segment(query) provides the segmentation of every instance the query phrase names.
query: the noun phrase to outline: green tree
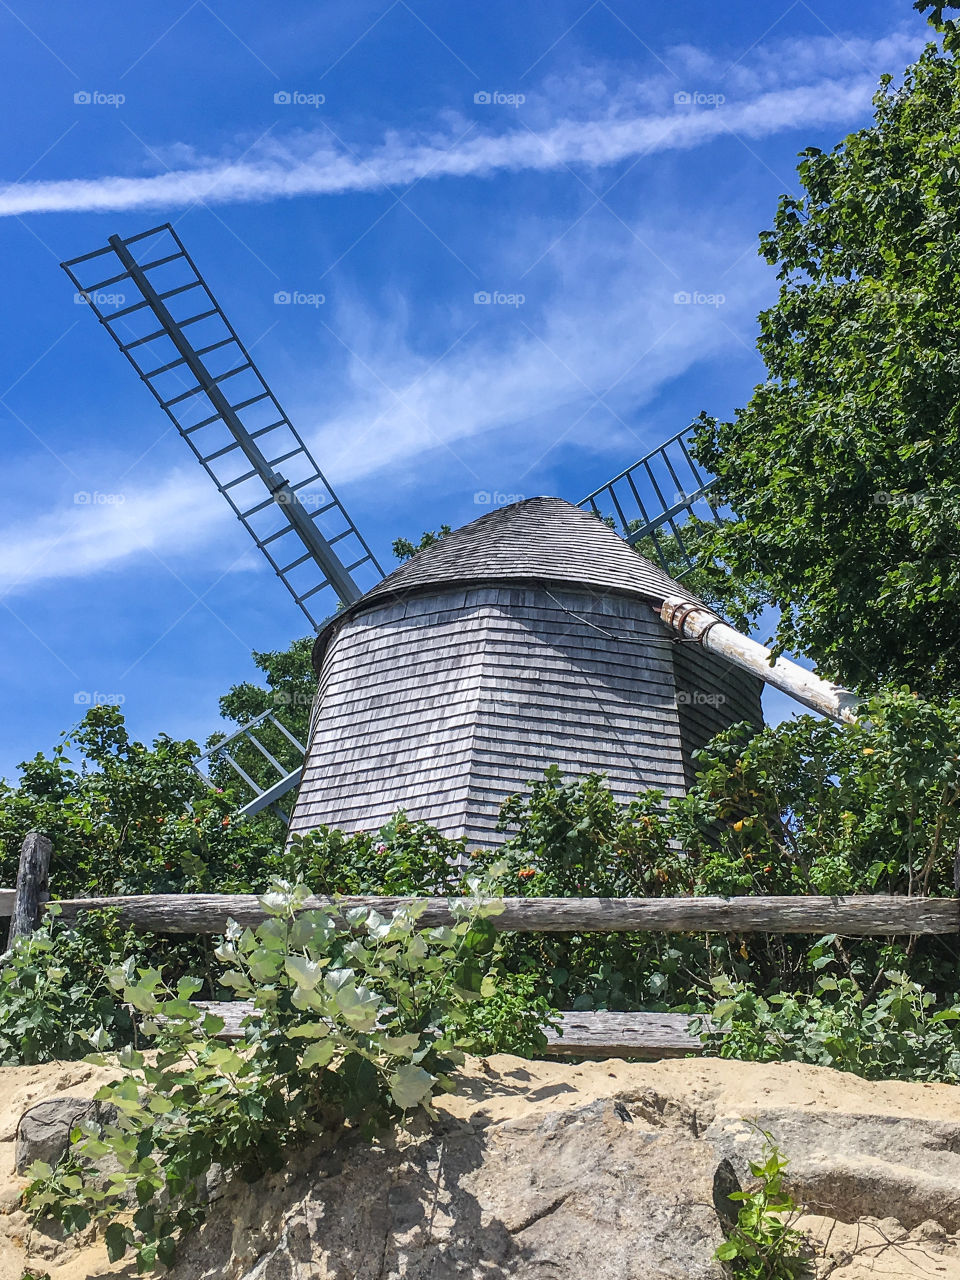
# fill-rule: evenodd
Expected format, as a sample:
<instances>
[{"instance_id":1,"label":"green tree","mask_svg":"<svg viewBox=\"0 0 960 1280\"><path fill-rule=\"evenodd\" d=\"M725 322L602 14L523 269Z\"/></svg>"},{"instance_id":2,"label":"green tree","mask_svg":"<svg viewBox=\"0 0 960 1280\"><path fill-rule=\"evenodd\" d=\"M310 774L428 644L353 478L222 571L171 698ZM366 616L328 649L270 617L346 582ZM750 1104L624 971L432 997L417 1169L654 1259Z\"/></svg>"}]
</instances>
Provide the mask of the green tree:
<instances>
[{"instance_id":1,"label":"green tree","mask_svg":"<svg viewBox=\"0 0 960 1280\"><path fill-rule=\"evenodd\" d=\"M132 738L117 707L93 706L78 727L58 743L49 757L39 754L23 765L19 787L0 784L0 883L13 884L21 843L28 830L38 830L52 837L51 893L56 897L210 889L241 891L264 884L263 860L274 847L274 832L257 821L235 824L231 816L242 799L235 790L211 790L192 767L199 750L195 742L180 742L161 734L149 747Z\"/></svg>"},{"instance_id":2,"label":"green tree","mask_svg":"<svg viewBox=\"0 0 960 1280\"><path fill-rule=\"evenodd\" d=\"M698 458L718 477L714 500L736 516L708 535L718 593L729 581L753 586L752 613L768 598L781 609L776 647L810 654L827 673L860 687L888 678L930 692L960 688L956 620L960 578L960 68L953 24L943 24L944 41L928 46L897 89L886 75L876 96L874 124L850 135L829 153L808 147L799 166L801 195L781 197L772 229L761 235L761 253L780 273L779 301L760 316L759 348L768 376L730 423L701 416L695 433Z\"/></svg>"},{"instance_id":3,"label":"green tree","mask_svg":"<svg viewBox=\"0 0 960 1280\"><path fill-rule=\"evenodd\" d=\"M397 538L392 545L392 551L396 559L401 562L405 561L439 541L451 532L451 526L443 524L438 531L427 530L423 532L417 544L403 537Z\"/></svg>"}]
</instances>

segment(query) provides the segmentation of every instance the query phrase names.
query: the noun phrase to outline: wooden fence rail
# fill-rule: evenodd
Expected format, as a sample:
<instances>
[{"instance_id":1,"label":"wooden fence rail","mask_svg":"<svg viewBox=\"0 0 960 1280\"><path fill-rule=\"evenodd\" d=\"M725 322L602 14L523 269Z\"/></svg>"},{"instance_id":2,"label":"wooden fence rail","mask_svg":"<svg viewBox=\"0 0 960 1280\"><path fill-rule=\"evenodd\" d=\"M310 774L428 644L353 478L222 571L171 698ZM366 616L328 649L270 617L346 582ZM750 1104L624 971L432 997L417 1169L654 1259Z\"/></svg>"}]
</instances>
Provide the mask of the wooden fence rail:
<instances>
[{"instance_id":1,"label":"wooden fence rail","mask_svg":"<svg viewBox=\"0 0 960 1280\"><path fill-rule=\"evenodd\" d=\"M841 897L785 896L717 898L506 898L492 921L499 931L558 933L648 932L816 934L835 933L848 936L881 936L960 933L960 900L873 895ZM703 1052L694 1022L687 1015L654 1013L565 1012L558 1030L548 1031L548 1053L554 1056L661 1057ZM59 900L61 918L68 924L90 909L118 908L122 923L137 930L178 935L222 934L231 919L245 926L256 926L267 917L255 895L184 894L166 895L142 895ZM30 832L23 844L16 889L0 889L0 917L11 917L10 942L33 931L42 915L52 845L46 837ZM386 916L415 902L423 906L418 921L425 927L447 925L455 920L457 899L364 896L339 898L313 897L302 908L326 908L338 913L351 907L368 907ZM237 1036L247 1004L210 1005L226 1018L225 1037Z\"/></svg>"},{"instance_id":2,"label":"wooden fence rail","mask_svg":"<svg viewBox=\"0 0 960 1280\"><path fill-rule=\"evenodd\" d=\"M545 1032L547 1042L546 1055L553 1057L617 1057L654 1059L702 1054L705 1049L699 1034L701 1020L705 1029L713 1030L709 1019L701 1019L685 1014L654 1012L567 1011L557 1015L559 1028L548 1027ZM223 1018L224 1026L217 1038L232 1041L243 1038L244 1020L254 1014L253 1001L237 1000L228 1002L197 1001L198 1008Z\"/></svg>"},{"instance_id":3,"label":"wooden fence rail","mask_svg":"<svg viewBox=\"0 0 960 1280\"><path fill-rule=\"evenodd\" d=\"M503 911L491 918L498 931L558 933L605 932L692 932L806 934L836 933L847 936L876 936L960 933L960 901L953 899L870 895L843 897L784 896L716 898L503 898ZM122 923L137 930L190 935L223 933L230 918L245 926L256 926L267 917L255 895L180 894L68 899L59 901L63 919L69 923L86 910L118 907ZM363 896L338 898L318 897L308 899L303 908L326 908L338 911L351 907L369 907L386 916L412 902L425 904L419 920L426 928L448 924L456 918L452 906L458 899Z\"/></svg>"}]
</instances>

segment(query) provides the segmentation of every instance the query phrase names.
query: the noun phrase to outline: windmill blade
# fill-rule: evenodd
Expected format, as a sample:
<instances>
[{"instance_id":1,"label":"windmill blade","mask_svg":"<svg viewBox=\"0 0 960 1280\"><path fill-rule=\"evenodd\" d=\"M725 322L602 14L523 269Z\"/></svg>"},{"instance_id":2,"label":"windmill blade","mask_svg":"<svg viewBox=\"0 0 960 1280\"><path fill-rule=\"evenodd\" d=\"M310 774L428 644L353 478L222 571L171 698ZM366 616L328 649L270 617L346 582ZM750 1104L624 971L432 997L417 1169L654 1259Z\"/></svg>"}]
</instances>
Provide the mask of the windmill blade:
<instances>
[{"instance_id":1,"label":"windmill blade","mask_svg":"<svg viewBox=\"0 0 960 1280\"><path fill-rule=\"evenodd\" d=\"M703 474L689 450L693 429L687 428L666 441L576 504L612 524L631 546L645 541L654 550L664 570L676 578L695 566L695 558L680 532L683 525L692 514L709 514L715 521L720 518L708 495L716 478Z\"/></svg>"},{"instance_id":2,"label":"windmill blade","mask_svg":"<svg viewBox=\"0 0 960 1280\"><path fill-rule=\"evenodd\" d=\"M237 811L236 818L251 816L271 807L285 823L289 821L289 815L280 808L278 800L300 782L307 748L288 730L272 711L266 711L217 743L197 758L193 768L210 788L215 788L216 782L202 767L222 760L238 776L254 794L254 798ZM255 729L263 729L272 725L293 747L300 762L291 770L279 762L254 733ZM262 786L236 759L230 749L238 742L243 742L254 748L268 768L279 776Z\"/></svg>"},{"instance_id":3,"label":"windmill blade","mask_svg":"<svg viewBox=\"0 0 960 1280\"><path fill-rule=\"evenodd\" d=\"M350 604L385 573L278 402L170 224L124 239L111 235L106 247L60 264L181 434L316 631L332 611L336 599ZM116 307L117 289L133 291L133 300Z\"/></svg>"}]
</instances>

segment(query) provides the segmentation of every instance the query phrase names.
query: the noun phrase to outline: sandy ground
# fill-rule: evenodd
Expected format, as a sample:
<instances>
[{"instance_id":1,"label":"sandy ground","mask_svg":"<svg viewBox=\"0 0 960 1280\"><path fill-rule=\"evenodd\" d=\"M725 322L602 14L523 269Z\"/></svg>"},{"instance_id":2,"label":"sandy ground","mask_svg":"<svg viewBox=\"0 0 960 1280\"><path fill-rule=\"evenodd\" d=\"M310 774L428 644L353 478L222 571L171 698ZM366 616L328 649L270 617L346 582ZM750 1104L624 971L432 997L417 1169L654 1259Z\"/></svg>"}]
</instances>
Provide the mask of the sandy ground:
<instances>
[{"instance_id":1,"label":"sandy ground","mask_svg":"<svg viewBox=\"0 0 960 1280\"><path fill-rule=\"evenodd\" d=\"M776 1108L816 1112L821 1122L830 1112L960 1122L960 1088L946 1085L865 1082L853 1076L798 1064L746 1064L728 1061L687 1059L638 1064L615 1061L584 1063L532 1062L501 1056L470 1063L459 1094L442 1097L437 1106L458 1119L490 1124L516 1117L555 1112L601 1098L626 1097L652 1088L718 1114L747 1117ZM25 1181L14 1174L14 1138L19 1115L34 1102L59 1094L91 1096L110 1073L79 1062L0 1070L0 1280L22 1280L26 1268L51 1280L86 1280L91 1277L136 1275L131 1263L110 1265L101 1246L92 1241L59 1243L32 1232L18 1201ZM907 1234L894 1219L842 1223L806 1216L798 1224L828 1248L833 1270L819 1270L843 1280L877 1276L960 1280L959 1242L929 1222Z\"/></svg>"}]
</instances>

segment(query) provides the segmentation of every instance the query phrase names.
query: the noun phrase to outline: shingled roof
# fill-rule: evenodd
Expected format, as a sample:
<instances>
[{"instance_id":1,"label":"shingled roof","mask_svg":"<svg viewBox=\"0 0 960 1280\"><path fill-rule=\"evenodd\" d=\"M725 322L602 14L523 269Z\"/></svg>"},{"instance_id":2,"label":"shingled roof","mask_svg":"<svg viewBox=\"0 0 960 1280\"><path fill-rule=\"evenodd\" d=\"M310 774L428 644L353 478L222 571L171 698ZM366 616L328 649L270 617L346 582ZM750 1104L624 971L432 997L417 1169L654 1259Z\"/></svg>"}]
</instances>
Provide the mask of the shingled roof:
<instances>
[{"instance_id":1,"label":"shingled roof","mask_svg":"<svg viewBox=\"0 0 960 1280\"><path fill-rule=\"evenodd\" d=\"M415 555L333 619L319 632L314 649L314 665L317 669L334 630L346 619L390 598L397 599L445 585L472 585L507 582L586 586L594 590L637 596L659 605L666 597L677 596L698 604L702 602L653 563L636 553L623 539L596 516L558 497L536 497L492 510Z\"/></svg>"}]
</instances>

